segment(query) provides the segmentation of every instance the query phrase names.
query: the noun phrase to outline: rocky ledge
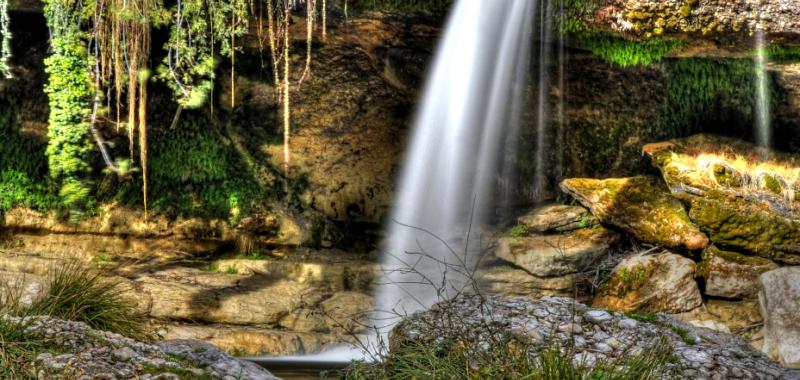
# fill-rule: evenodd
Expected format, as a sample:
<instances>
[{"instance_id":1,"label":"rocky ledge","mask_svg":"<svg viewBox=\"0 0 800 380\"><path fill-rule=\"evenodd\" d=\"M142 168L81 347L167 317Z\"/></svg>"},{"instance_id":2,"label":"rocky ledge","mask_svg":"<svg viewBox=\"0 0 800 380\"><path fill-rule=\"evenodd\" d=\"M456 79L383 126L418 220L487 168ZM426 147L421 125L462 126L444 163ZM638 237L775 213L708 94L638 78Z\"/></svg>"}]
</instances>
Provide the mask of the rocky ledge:
<instances>
[{"instance_id":1,"label":"rocky ledge","mask_svg":"<svg viewBox=\"0 0 800 380\"><path fill-rule=\"evenodd\" d=\"M191 340L172 340L162 341L151 344L130 339L117 334L95 330L83 323L67 321L49 317L32 317L27 328L31 335L51 344L52 351L39 354L32 365L39 379L164 379L218 379L265 380L278 379L267 371L252 363L235 359L214 346L203 342ZM5 317L8 322L19 322L19 318Z\"/></svg>"},{"instance_id":2,"label":"rocky ledge","mask_svg":"<svg viewBox=\"0 0 800 380\"><path fill-rule=\"evenodd\" d=\"M783 368L736 336L686 324L664 314L626 314L590 308L570 298L548 297L533 301L525 298L482 297L472 296L460 298L440 304L428 311L414 315L402 322L392 333L390 342L393 349L412 342L426 344L443 343L443 332L458 332L478 348L488 345L498 332L511 332L516 338L540 347L558 347L572 355L575 362L587 364L608 362L620 357L644 352L656 344L670 346L674 360L667 364L666 378L709 379L797 379L799 374Z\"/></svg>"}]
</instances>

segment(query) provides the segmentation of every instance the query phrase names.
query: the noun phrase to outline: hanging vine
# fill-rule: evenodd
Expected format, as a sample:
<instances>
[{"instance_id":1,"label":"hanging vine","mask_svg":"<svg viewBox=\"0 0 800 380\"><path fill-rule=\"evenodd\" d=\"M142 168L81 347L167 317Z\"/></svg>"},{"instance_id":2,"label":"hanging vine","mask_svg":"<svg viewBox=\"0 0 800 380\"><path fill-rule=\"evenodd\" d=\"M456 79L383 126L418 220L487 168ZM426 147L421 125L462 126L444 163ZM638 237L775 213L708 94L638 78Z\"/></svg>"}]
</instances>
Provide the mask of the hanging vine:
<instances>
[{"instance_id":1,"label":"hanging vine","mask_svg":"<svg viewBox=\"0 0 800 380\"><path fill-rule=\"evenodd\" d=\"M85 210L91 207L90 192L91 187L88 177L90 170L88 160L91 149L91 143L87 121L91 113L92 83L86 66L89 59L81 30L83 7L78 1L47 0L44 10L51 36L51 54L45 61L45 70L48 76L48 81L45 90L49 98L50 107L47 154L50 174L60 185L59 195L66 206L77 216Z\"/></svg>"},{"instance_id":2,"label":"hanging vine","mask_svg":"<svg viewBox=\"0 0 800 380\"><path fill-rule=\"evenodd\" d=\"M11 40L12 36L10 30L10 18L8 12L8 0L0 0L0 75L4 76L7 79L12 79L13 76L10 70L11 48Z\"/></svg>"}]
</instances>

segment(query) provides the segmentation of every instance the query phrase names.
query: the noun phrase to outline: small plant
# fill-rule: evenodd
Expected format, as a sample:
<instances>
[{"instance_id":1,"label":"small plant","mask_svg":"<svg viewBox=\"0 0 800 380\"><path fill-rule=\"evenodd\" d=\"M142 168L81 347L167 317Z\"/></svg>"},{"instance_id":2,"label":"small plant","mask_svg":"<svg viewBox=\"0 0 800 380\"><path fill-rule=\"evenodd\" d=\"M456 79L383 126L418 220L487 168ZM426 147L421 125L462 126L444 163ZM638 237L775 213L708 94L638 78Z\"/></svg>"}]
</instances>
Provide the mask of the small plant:
<instances>
[{"instance_id":1,"label":"small plant","mask_svg":"<svg viewBox=\"0 0 800 380\"><path fill-rule=\"evenodd\" d=\"M637 311L632 312L628 312L624 313L628 318L634 319L639 321L657 324L661 321L657 313Z\"/></svg>"},{"instance_id":2,"label":"small plant","mask_svg":"<svg viewBox=\"0 0 800 380\"><path fill-rule=\"evenodd\" d=\"M254 251L254 252L248 254L244 253L240 253L235 256L236 259L243 260L265 260L269 258L270 257L263 253L258 251Z\"/></svg>"},{"instance_id":3,"label":"small plant","mask_svg":"<svg viewBox=\"0 0 800 380\"><path fill-rule=\"evenodd\" d=\"M224 273L229 274L237 274L239 273L238 269L234 266L230 266L225 269Z\"/></svg>"},{"instance_id":4,"label":"small plant","mask_svg":"<svg viewBox=\"0 0 800 380\"><path fill-rule=\"evenodd\" d=\"M687 329L683 327L676 325L670 325L670 330L679 336L685 344L691 345L695 345L697 342L697 337L693 334Z\"/></svg>"},{"instance_id":5,"label":"small plant","mask_svg":"<svg viewBox=\"0 0 800 380\"><path fill-rule=\"evenodd\" d=\"M506 232L505 236L508 237L513 237L513 238L526 236L529 232L526 226L521 224L517 224L517 225L513 227L508 231Z\"/></svg>"},{"instance_id":6,"label":"small plant","mask_svg":"<svg viewBox=\"0 0 800 380\"><path fill-rule=\"evenodd\" d=\"M25 312L30 315L47 315L67 320L84 322L94 329L113 332L139 340L148 340L152 337L146 331L144 318L126 298L124 286L120 281L105 278L97 271L92 270L75 263L71 263L64 266L53 269L43 294L35 300Z\"/></svg>"}]
</instances>

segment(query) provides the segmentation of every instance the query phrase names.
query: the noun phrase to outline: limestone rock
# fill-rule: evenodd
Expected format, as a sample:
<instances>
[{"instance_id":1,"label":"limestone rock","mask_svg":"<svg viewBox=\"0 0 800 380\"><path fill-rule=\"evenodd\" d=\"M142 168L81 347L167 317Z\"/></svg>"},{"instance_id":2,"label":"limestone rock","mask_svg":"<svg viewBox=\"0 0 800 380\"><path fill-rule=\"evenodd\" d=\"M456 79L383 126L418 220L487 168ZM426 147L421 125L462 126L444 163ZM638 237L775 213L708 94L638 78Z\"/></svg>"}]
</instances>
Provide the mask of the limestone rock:
<instances>
[{"instance_id":1,"label":"limestone rock","mask_svg":"<svg viewBox=\"0 0 800 380\"><path fill-rule=\"evenodd\" d=\"M563 347L571 347L570 353L577 362L591 354L599 363L647 349L656 344L668 345L672 350L676 372L655 377L669 379L725 379L734 378L757 379L781 379L787 377L788 372L737 336L694 327L662 314L657 315L655 320L643 320L632 323L624 314L592 309L569 298L553 297L532 300L520 297L464 296L442 303L427 311L413 315L399 323L390 336L390 350L400 348L404 345L445 344L456 341L470 349L489 350L497 335L509 333L523 341L544 342ZM459 339L442 339L446 332L457 332ZM686 342L685 336L695 337L694 342ZM686 332L679 335L676 331Z\"/></svg>"},{"instance_id":2,"label":"limestone rock","mask_svg":"<svg viewBox=\"0 0 800 380\"><path fill-rule=\"evenodd\" d=\"M754 256L748 256L734 252L724 251L712 246L705 249L702 255L703 260L698 267L698 274L705 279L705 295L728 298L749 298L757 296L760 289L760 283L759 276L763 273L779 267L770 260Z\"/></svg>"},{"instance_id":3,"label":"limestone rock","mask_svg":"<svg viewBox=\"0 0 800 380\"><path fill-rule=\"evenodd\" d=\"M596 224L597 220L584 207L555 204L546 206L536 209L525 215L518 218L518 222L526 227L528 231L541 233L556 232L567 232L582 228L590 227Z\"/></svg>"},{"instance_id":4,"label":"limestone rock","mask_svg":"<svg viewBox=\"0 0 800 380\"><path fill-rule=\"evenodd\" d=\"M545 277L562 276L583 271L608 252L609 248L619 239L617 234L601 227L579 230L568 234L560 235L517 237L505 237L500 239L496 255L500 259L513 264L536 276Z\"/></svg>"},{"instance_id":5,"label":"limestone rock","mask_svg":"<svg viewBox=\"0 0 800 380\"><path fill-rule=\"evenodd\" d=\"M646 145L643 150L660 170L674 196L679 197L690 204L690 217L702 230L708 233L712 242L721 247L739 252L749 252L767 258L792 264L800 264L800 203L795 194L800 194L800 176L797 170L800 165L800 156L755 147L746 142L730 138L708 135L696 135L691 137Z\"/></svg>"},{"instance_id":6,"label":"limestone rock","mask_svg":"<svg viewBox=\"0 0 800 380\"><path fill-rule=\"evenodd\" d=\"M695 271L695 264L692 260L676 254L665 252L657 255L647 256L636 255L627 258L615 267L609 280L601 286L593 303L593 307L622 311L637 311L679 313L689 311L698 307L702 304L702 298L697 284L694 279Z\"/></svg>"},{"instance_id":7,"label":"limestone rock","mask_svg":"<svg viewBox=\"0 0 800 380\"><path fill-rule=\"evenodd\" d=\"M753 328L763 322L760 312L758 301L750 299L738 301L710 299L705 302L703 307L684 313L674 314L673 317L691 324L695 326L708 327L714 327L715 330L724 331L735 332L740 335L754 345L757 343L757 335L758 331Z\"/></svg>"},{"instance_id":8,"label":"limestone rock","mask_svg":"<svg viewBox=\"0 0 800 380\"><path fill-rule=\"evenodd\" d=\"M566 296L572 294L576 281L575 275L569 275L546 278L535 276L521 269L510 267L492 267L478 273L479 282L483 291L489 294L505 296L521 296L531 298L539 298L545 296L553 296L557 295Z\"/></svg>"},{"instance_id":9,"label":"limestone rock","mask_svg":"<svg viewBox=\"0 0 800 380\"><path fill-rule=\"evenodd\" d=\"M657 178L646 176L602 180L592 179L567 179L561 183L561 189L574 197L591 211L602 223L616 226L634 236L637 240L669 248L695 250L701 249L708 245L708 239L689 219L682 204L673 198Z\"/></svg>"},{"instance_id":10,"label":"limestone rock","mask_svg":"<svg viewBox=\"0 0 800 380\"><path fill-rule=\"evenodd\" d=\"M166 340L197 340L209 343L227 352L250 357L267 355L272 356L298 355L319 353L329 346L340 343L347 338L334 334L309 332L291 331L283 329L274 329L245 326L225 325L218 324L208 325L170 324L164 326L161 333Z\"/></svg>"},{"instance_id":11,"label":"limestone rock","mask_svg":"<svg viewBox=\"0 0 800 380\"><path fill-rule=\"evenodd\" d=\"M800 267L786 267L767 272L761 275L762 291L758 294L761 307L761 313L764 319L764 342L763 351L773 359L790 368L800 368L800 324L798 324L798 315L800 315Z\"/></svg>"}]
</instances>

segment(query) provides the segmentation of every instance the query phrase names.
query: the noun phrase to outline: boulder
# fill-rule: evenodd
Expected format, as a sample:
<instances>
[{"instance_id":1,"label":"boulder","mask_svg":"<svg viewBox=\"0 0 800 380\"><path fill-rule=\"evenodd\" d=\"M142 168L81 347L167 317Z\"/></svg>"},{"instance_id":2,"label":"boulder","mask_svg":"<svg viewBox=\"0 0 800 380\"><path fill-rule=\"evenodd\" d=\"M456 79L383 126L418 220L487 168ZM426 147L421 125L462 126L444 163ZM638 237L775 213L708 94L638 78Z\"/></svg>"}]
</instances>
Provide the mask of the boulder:
<instances>
[{"instance_id":1,"label":"boulder","mask_svg":"<svg viewBox=\"0 0 800 380\"><path fill-rule=\"evenodd\" d=\"M702 298L695 277L695 263L691 260L682 256L668 252L655 255L637 255L626 258L614 268L608 281L601 286L593 303L593 307L604 308L620 311L637 311L679 313L692 310L702 305Z\"/></svg>"},{"instance_id":2,"label":"boulder","mask_svg":"<svg viewBox=\"0 0 800 380\"><path fill-rule=\"evenodd\" d=\"M702 256L703 261L698 266L698 276L705 278L705 295L728 298L751 298L757 296L760 289L760 282L759 278L762 273L778 268L777 264L767 259L755 256L749 256L733 252L726 251L710 246L703 251Z\"/></svg>"},{"instance_id":3,"label":"boulder","mask_svg":"<svg viewBox=\"0 0 800 380\"><path fill-rule=\"evenodd\" d=\"M800 313L800 267L786 267L763 273L760 278L762 287L759 296L761 311L764 321L764 342L763 351L773 359L787 367L794 368L800 368L800 325L797 318Z\"/></svg>"},{"instance_id":4,"label":"boulder","mask_svg":"<svg viewBox=\"0 0 800 380\"><path fill-rule=\"evenodd\" d=\"M690 217L703 231L707 232L712 242L722 248L742 252L748 252L767 258L791 264L800 264L800 203L796 194L800 194L800 156L759 148L740 140L710 135L696 135L691 137L646 145L643 149L662 174L674 196L681 198L690 205Z\"/></svg>"},{"instance_id":5,"label":"boulder","mask_svg":"<svg viewBox=\"0 0 800 380\"><path fill-rule=\"evenodd\" d=\"M602 223L615 226L630 234L640 241L669 248L692 250L702 249L708 245L708 239L698 228L693 225L680 201L670 196L669 191L658 178L647 176L601 180L593 179L567 179L561 183L561 189L572 196L589 209Z\"/></svg>"},{"instance_id":6,"label":"boulder","mask_svg":"<svg viewBox=\"0 0 800 380\"><path fill-rule=\"evenodd\" d=\"M609 251L610 247L618 241L618 234L600 227L590 229L585 229L562 235L546 235L519 237L503 237L499 241L496 253L497 258L515 265L536 276L543 277L561 276L580 272L588 268Z\"/></svg>"},{"instance_id":7,"label":"boulder","mask_svg":"<svg viewBox=\"0 0 800 380\"><path fill-rule=\"evenodd\" d=\"M531 347L532 354L537 354L540 347L570 347L566 351L575 362L581 362L591 366L597 363L613 363L620 358L634 355L650 348L669 348L676 372L656 374L653 378L676 379L786 379L789 372L736 336L694 327L662 314L646 319L634 320L620 313L592 309L569 298L547 297L535 300L519 297L475 296L461 296L409 317L397 325L390 335L390 352L408 346L435 345L446 352L451 345L461 345L479 352L499 349L492 344L508 345L502 347L521 347L515 343L525 342L522 347ZM509 340L497 338L509 336Z\"/></svg>"},{"instance_id":8,"label":"boulder","mask_svg":"<svg viewBox=\"0 0 800 380\"><path fill-rule=\"evenodd\" d=\"M759 330L753 327L759 325L764 322L760 312L758 300L750 299L738 301L715 299L709 299L704 303L703 307L685 313L673 314L672 316L695 326L710 328L720 331L735 332L747 340L756 347L759 342L758 334Z\"/></svg>"},{"instance_id":9,"label":"boulder","mask_svg":"<svg viewBox=\"0 0 800 380\"><path fill-rule=\"evenodd\" d=\"M560 232L567 232L582 228L590 227L596 224L597 220L584 207L556 204L541 207L534 210L529 213L518 218L518 223L525 226L528 231L541 233Z\"/></svg>"}]
</instances>

